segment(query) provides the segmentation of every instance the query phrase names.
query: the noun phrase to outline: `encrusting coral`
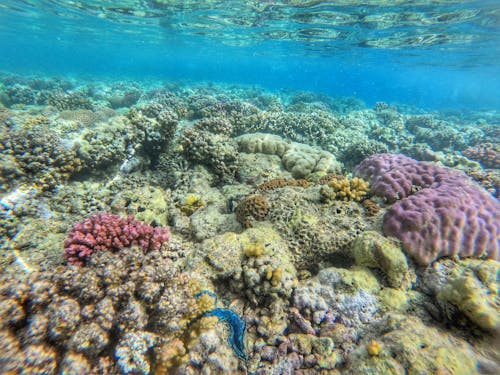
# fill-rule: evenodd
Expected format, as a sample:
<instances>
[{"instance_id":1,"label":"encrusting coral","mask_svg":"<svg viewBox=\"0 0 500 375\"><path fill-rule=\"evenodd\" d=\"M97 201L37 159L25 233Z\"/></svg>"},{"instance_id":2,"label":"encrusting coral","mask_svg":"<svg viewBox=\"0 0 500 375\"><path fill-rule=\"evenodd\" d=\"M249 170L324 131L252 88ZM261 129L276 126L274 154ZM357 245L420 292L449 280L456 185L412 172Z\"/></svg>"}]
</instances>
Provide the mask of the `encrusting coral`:
<instances>
[{"instance_id":1,"label":"encrusting coral","mask_svg":"<svg viewBox=\"0 0 500 375\"><path fill-rule=\"evenodd\" d=\"M305 188L310 185L307 180L301 179L296 180L294 179L290 180L286 180L282 178L276 178L265 182L256 187L255 191L257 192L264 193L280 188L287 186L297 186Z\"/></svg>"},{"instance_id":2,"label":"encrusting coral","mask_svg":"<svg viewBox=\"0 0 500 375\"><path fill-rule=\"evenodd\" d=\"M465 259L459 262L444 258L437 261L434 267L429 267L421 277L421 283L425 291L434 296L438 305L448 319L458 325L470 326L472 324L487 332L497 335L500 331L500 308L498 304L498 294L500 283L498 277L500 273L500 264L494 260Z\"/></svg>"},{"instance_id":3,"label":"encrusting coral","mask_svg":"<svg viewBox=\"0 0 500 375\"><path fill-rule=\"evenodd\" d=\"M184 199L180 208L181 211L188 216L192 215L194 212L204 206L204 203L200 196L199 196L195 194L188 194Z\"/></svg>"}]
</instances>

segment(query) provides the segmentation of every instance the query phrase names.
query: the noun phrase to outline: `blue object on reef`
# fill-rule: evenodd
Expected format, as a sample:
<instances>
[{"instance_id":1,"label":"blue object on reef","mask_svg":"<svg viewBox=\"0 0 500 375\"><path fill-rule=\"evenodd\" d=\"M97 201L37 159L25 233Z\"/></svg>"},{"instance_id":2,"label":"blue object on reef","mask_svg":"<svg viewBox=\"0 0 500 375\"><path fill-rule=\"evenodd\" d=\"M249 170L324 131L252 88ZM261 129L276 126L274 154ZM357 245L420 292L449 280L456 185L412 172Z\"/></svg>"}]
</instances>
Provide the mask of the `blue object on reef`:
<instances>
[{"instance_id":1,"label":"blue object on reef","mask_svg":"<svg viewBox=\"0 0 500 375\"><path fill-rule=\"evenodd\" d=\"M223 322L227 323L230 331L230 334L228 340L230 346L237 357L247 363L247 359L244 344L244 337L246 329L246 322L235 313L232 309L224 308L216 308L203 314L204 317L216 316L219 322ZM203 290L195 295L194 298L198 299L201 295L206 294L213 298L215 303L217 303L217 297L214 293L207 290Z\"/></svg>"},{"instance_id":2,"label":"blue object on reef","mask_svg":"<svg viewBox=\"0 0 500 375\"><path fill-rule=\"evenodd\" d=\"M224 322L228 324L230 330L230 334L228 339L229 343L235 354L239 358L245 362L247 361L244 344L244 336L246 329L246 322L237 315L233 310L225 308L216 308L204 314L204 316L216 316L218 320Z\"/></svg>"},{"instance_id":3,"label":"blue object on reef","mask_svg":"<svg viewBox=\"0 0 500 375\"><path fill-rule=\"evenodd\" d=\"M201 296L205 294L213 298L214 300L214 304L216 304L218 299L218 298L213 292L206 290L202 290L194 295L194 297L196 300L201 297Z\"/></svg>"}]
</instances>

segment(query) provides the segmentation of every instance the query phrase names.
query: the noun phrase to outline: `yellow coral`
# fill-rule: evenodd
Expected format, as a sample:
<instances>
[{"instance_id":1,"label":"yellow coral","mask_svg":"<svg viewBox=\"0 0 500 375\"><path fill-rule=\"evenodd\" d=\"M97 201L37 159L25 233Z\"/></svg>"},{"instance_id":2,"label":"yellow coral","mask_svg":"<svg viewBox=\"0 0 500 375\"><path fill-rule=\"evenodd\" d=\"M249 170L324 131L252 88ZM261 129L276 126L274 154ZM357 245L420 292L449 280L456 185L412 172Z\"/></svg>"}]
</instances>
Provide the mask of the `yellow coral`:
<instances>
[{"instance_id":1,"label":"yellow coral","mask_svg":"<svg viewBox=\"0 0 500 375\"><path fill-rule=\"evenodd\" d=\"M185 345L188 350L192 348L197 341L199 337L202 333L214 328L218 321L218 318L215 316L208 317L202 317L197 321L191 324L189 330L187 330L185 335L184 340Z\"/></svg>"},{"instance_id":2,"label":"yellow coral","mask_svg":"<svg viewBox=\"0 0 500 375\"><path fill-rule=\"evenodd\" d=\"M266 278L267 280L271 280L273 276L273 269L270 267L269 266L266 270Z\"/></svg>"},{"instance_id":3,"label":"yellow coral","mask_svg":"<svg viewBox=\"0 0 500 375\"><path fill-rule=\"evenodd\" d=\"M198 312L202 314L209 311L213 310L215 307L215 301L213 297L208 294L201 294L198 299L197 297L196 303L198 308Z\"/></svg>"},{"instance_id":4,"label":"yellow coral","mask_svg":"<svg viewBox=\"0 0 500 375\"><path fill-rule=\"evenodd\" d=\"M189 194L185 197L184 201L181 206L181 211L188 216L192 215L195 211L202 207L204 204L202 200L198 195L193 194Z\"/></svg>"},{"instance_id":5,"label":"yellow coral","mask_svg":"<svg viewBox=\"0 0 500 375\"><path fill-rule=\"evenodd\" d=\"M380 354L382 350L382 344L379 342L375 340L371 340L366 346L366 349L369 355L374 356L376 356Z\"/></svg>"},{"instance_id":6,"label":"yellow coral","mask_svg":"<svg viewBox=\"0 0 500 375\"><path fill-rule=\"evenodd\" d=\"M22 128L26 130L32 130L37 128L41 128L46 129L50 123L50 120L46 117L42 115L37 115L39 116L31 117L31 116L27 118L23 124Z\"/></svg>"},{"instance_id":7,"label":"yellow coral","mask_svg":"<svg viewBox=\"0 0 500 375\"><path fill-rule=\"evenodd\" d=\"M283 276L283 268L281 267L276 267L278 268L274 269L272 274L271 281L271 285L275 287L279 285Z\"/></svg>"},{"instance_id":8,"label":"yellow coral","mask_svg":"<svg viewBox=\"0 0 500 375\"><path fill-rule=\"evenodd\" d=\"M369 182L366 181L360 178L355 177L351 180L350 181L350 187L351 197L353 200L360 201L369 191Z\"/></svg>"},{"instance_id":9,"label":"yellow coral","mask_svg":"<svg viewBox=\"0 0 500 375\"><path fill-rule=\"evenodd\" d=\"M187 297L191 297L181 319L178 324L180 328L175 334L176 337L171 339L155 351L155 374L163 375L174 373L176 369L188 363L189 361L189 351L197 342L202 333L214 328L219 319L216 316L204 317L203 314L214 309L216 302L215 296L210 293L199 293L204 291L206 286L201 280L194 278L190 278L185 274L179 275L179 283L184 286Z\"/></svg>"},{"instance_id":10,"label":"yellow coral","mask_svg":"<svg viewBox=\"0 0 500 375\"><path fill-rule=\"evenodd\" d=\"M320 191L323 197L327 200L334 200L332 199L347 201L359 201L368 193L369 189L369 183L362 179L356 177L350 180L343 176L336 176L331 179L327 186L323 186Z\"/></svg>"},{"instance_id":11,"label":"yellow coral","mask_svg":"<svg viewBox=\"0 0 500 375\"><path fill-rule=\"evenodd\" d=\"M246 257L257 257L263 255L265 249L264 244L263 242L253 242L255 243L251 243L243 245L243 251Z\"/></svg>"},{"instance_id":12,"label":"yellow coral","mask_svg":"<svg viewBox=\"0 0 500 375\"><path fill-rule=\"evenodd\" d=\"M274 269L270 267L269 266L266 270L266 276L265 274L266 279L270 281L272 286L275 287L279 285L282 279L284 271L282 267L278 267Z\"/></svg>"}]
</instances>

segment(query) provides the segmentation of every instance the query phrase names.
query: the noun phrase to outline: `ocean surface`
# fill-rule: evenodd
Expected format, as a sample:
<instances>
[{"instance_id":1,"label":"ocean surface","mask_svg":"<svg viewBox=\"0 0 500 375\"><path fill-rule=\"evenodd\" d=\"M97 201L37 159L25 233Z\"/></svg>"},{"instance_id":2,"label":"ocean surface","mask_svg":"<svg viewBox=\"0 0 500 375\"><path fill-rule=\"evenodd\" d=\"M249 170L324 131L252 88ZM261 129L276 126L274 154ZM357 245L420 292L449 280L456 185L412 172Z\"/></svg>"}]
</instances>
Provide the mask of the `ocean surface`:
<instances>
[{"instance_id":1,"label":"ocean surface","mask_svg":"<svg viewBox=\"0 0 500 375\"><path fill-rule=\"evenodd\" d=\"M0 69L24 73L29 72L53 75L85 76L95 78L170 79L257 84L272 90L291 89L308 90L334 96L356 96L371 106L378 101L396 102L435 108L498 108L500 104L500 73L498 58L500 51L498 1L336 1L120 1L5 1L1 3L0 24Z\"/></svg>"},{"instance_id":2,"label":"ocean surface","mask_svg":"<svg viewBox=\"0 0 500 375\"><path fill-rule=\"evenodd\" d=\"M500 2L492 1L415 0L409 1L234 0L12 1L0 2L0 374L75 375L220 374L297 375L500 374Z\"/></svg>"}]
</instances>

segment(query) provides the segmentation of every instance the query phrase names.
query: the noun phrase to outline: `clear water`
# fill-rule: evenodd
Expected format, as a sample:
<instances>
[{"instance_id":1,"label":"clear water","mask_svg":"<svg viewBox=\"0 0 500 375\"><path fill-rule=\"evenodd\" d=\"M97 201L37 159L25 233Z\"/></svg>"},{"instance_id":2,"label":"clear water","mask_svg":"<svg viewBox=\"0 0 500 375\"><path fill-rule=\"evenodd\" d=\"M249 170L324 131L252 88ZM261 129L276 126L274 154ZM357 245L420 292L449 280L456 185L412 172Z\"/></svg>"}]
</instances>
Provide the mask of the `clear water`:
<instances>
[{"instance_id":1,"label":"clear water","mask_svg":"<svg viewBox=\"0 0 500 375\"><path fill-rule=\"evenodd\" d=\"M179 79L258 84L273 90L289 88L316 91L335 96L344 95L358 97L370 105L378 101L405 103L430 108L498 109L500 104L500 7L497 1L374 1L302 1L296 0L232 1L191 1L169 0L133 1L19 1L5 0L0 6L0 70L35 73L113 78L132 78Z\"/></svg>"}]
</instances>

